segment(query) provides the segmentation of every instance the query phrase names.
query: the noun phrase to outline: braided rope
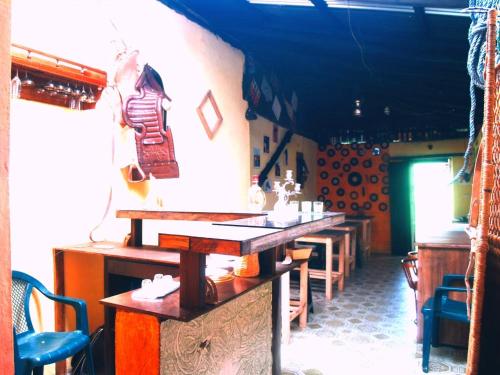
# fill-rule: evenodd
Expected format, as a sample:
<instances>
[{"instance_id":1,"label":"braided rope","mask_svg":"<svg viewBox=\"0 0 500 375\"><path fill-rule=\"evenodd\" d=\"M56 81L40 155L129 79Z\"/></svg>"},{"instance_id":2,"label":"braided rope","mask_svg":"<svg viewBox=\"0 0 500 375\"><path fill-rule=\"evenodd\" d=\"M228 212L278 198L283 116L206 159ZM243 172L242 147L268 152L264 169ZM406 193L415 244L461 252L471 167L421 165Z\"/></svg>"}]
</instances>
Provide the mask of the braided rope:
<instances>
[{"instance_id":1,"label":"braided rope","mask_svg":"<svg viewBox=\"0 0 500 375\"><path fill-rule=\"evenodd\" d=\"M468 34L469 48L467 64L467 68L470 79L470 84L469 88L470 94L469 133L469 137L466 150L464 156L464 163L462 167L454 178L453 182L464 180L465 175L469 173L472 163L474 143L476 135L475 126L475 119L477 103L476 98L476 87L484 90L484 64L486 52L486 42L487 14L484 10L498 7L500 0L481 0L483 1L470 0L469 5L471 12L471 23Z\"/></svg>"}]
</instances>

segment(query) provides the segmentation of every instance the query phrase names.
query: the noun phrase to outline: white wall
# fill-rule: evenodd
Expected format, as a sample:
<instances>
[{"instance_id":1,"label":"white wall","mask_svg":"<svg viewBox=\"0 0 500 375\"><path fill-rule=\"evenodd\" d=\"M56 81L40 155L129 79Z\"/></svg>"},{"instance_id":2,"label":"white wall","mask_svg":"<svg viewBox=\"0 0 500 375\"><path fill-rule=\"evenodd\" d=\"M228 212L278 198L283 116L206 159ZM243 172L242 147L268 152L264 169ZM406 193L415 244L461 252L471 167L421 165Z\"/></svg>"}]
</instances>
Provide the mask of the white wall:
<instances>
[{"instance_id":1,"label":"white wall","mask_svg":"<svg viewBox=\"0 0 500 375\"><path fill-rule=\"evenodd\" d=\"M160 180L155 188L164 200L167 209L204 210L240 210L246 208L250 171L249 127L244 115L247 105L242 98L243 54L212 34L154 0L129 1L85 1L45 0L40 2L17 0L13 3L12 42L27 46L111 72L115 53L110 41L117 37L105 14L110 14L122 37L130 47L139 49L143 60L150 63L161 75L168 95L174 100L169 115L180 172L180 179ZM111 136L114 125L108 109L80 112L72 111L59 107L16 99L12 106L11 173L12 251L13 268L28 271L51 288L53 284L52 246L86 242L89 231L99 220L105 207L109 185L114 184L114 208L138 208L143 202L126 190L116 170L111 167ZM219 132L210 141L196 113L196 109L209 88L213 92L224 120ZM110 221L101 234L107 238L121 239L128 230L128 223L122 219L117 226L112 213ZM51 326L52 309L44 309L44 323ZM145 233L151 242L157 240L155 235Z\"/></svg>"}]
</instances>

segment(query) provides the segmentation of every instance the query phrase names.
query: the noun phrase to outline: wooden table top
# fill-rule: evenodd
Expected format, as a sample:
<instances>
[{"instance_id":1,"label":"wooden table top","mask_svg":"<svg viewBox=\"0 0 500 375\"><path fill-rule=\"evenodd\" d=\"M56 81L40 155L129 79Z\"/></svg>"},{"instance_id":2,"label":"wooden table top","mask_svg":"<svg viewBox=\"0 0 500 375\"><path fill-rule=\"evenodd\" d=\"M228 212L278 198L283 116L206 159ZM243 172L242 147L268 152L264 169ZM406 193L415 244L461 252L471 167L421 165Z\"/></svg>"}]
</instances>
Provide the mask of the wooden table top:
<instances>
[{"instance_id":1,"label":"wooden table top","mask_svg":"<svg viewBox=\"0 0 500 375\"><path fill-rule=\"evenodd\" d=\"M98 255L129 260L134 260L147 261L151 260L157 263L162 263L175 265L179 265L180 261L179 251L161 249L156 246L128 247L123 246L121 243L104 241L102 242L87 243L75 245L54 247L54 252L60 251Z\"/></svg>"},{"instance_id":2,"label":"wooden table top","mask_svg":"<svg viewBox=\"0 0 500 375\"><path fill-rule=\"evenodd\" d=\"M268 227L270 221L264 216L234 221L213 223L209 222L183 221L169 221L159 235L159 242L161 247L197 252L242 256L262 251L294 240L305 235L323 230L343 222L345 217L343 213L323 213L325 214L302 216L296 221L288 223L280 223L272 228Z\"/></svg>"},{"instance_id":3,"label":"wooden table top","mask_svg":"<svg viewBox=\"0 0 500 375\"><path fill-rule=\"evenodd\" d=\"M467 234L463 229L463 226L454 226L446 229L440 232L432 233L418 237L415 242L415 245L421 248L439 249L440 248L448 248L468 250L470 249L470 240Z\"/></svg>"},{"instance_id":4,"label":"wooden table top","mask_svg":"<svg viewBox=\"0 0 500 375\"><path fill-rule=\"evenodd\" d=\"M170 319L188 322L218 307L266 282L270 281L295 268L307 260L297 260L288 265L284 265L280 262L276 263L276 272L274 275L253 277L251 278L235 277L233 280L216 284L219 298L217 304L207 304L203 308L193 309L185 309L180 306L180 296L179 289L168 295L163 298L153 301L134 300L132 297L133 290L128 292L106 298L99 301L104 305L129 311L133 311L155 316L161 319Z\"/></svg>"}]
</instances>

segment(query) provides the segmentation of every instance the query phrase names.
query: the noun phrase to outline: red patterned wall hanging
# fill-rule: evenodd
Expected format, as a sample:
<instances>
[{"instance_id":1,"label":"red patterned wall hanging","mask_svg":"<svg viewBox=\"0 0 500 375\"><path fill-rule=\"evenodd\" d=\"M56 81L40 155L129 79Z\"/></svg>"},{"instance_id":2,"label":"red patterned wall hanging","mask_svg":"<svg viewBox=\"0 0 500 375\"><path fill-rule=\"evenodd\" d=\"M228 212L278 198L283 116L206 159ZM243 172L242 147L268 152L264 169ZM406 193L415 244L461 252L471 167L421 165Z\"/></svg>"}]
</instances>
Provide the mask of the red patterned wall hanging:
<instances>
[{"instance_id":1,"label":"red patterned wall hanging","mask_svg":"<svg viewBox=\"0 0 500 375\"><path fill-rule=\"evenodd\" d=\"M352 215L362 214L374 217L372 228L372 249L379 252L390 252L390 225L388 165L389 161L388 143L374 145L366 143L345 145L337 144L333 146L320 146L318 151L317 164L317 199L323 201L327 210L332 211L345 212Z\"/></svg>"}]
</instances>

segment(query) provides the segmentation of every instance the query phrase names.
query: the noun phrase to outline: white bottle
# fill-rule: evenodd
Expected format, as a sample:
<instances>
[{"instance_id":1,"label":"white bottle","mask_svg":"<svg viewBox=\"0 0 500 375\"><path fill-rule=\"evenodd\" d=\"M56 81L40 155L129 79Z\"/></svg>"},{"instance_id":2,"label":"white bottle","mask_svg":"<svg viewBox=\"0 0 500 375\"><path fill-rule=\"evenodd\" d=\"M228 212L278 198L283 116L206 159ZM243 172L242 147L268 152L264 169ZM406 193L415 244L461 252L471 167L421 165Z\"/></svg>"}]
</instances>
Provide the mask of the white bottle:
<instances>
[{"instance_id":1,"label":"white bottle","mask_svg":"<svg viewBox=\"0 0 500 375\"><path fill-rule=\"evenodd\" d=\"M252 184L248 191L248 209L252 212L261 212L265 205L266 201L266 197L264 192L258 184L258 176L253 174L252 179Z\"/></svg>"}]
</instances>

